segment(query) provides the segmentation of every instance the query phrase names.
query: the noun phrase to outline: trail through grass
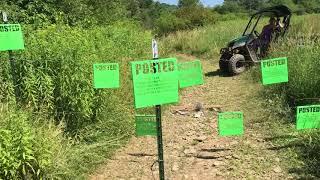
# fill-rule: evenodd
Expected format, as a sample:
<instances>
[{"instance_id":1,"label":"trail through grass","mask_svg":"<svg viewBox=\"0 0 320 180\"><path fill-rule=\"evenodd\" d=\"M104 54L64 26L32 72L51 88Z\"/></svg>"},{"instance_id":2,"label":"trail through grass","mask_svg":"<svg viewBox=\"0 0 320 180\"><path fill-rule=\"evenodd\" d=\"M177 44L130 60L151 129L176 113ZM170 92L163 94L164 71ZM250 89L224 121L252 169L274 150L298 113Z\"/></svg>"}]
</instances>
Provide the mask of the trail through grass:
<instances>
[{"instance_id":1,"label":"trail through grass","mask_svg":"<svg viewBox=\"0 0 320 180\"><path fill-rule=\"evenodd\" d=\"M286 167L281 165L283 160L277 151L272 150L273 146L269 139L271 138L267 132L268 122L271 118L261 102L257 98L262 87L259 83L252 82L250 73L235 77L225 77L219 74L217 63L212 64L211 60L201 60L204 69L205 85L187 88L181 92L179 104L170 107L163 114L163 125L166 177L170 179L266 179L288 179L292 177L286 169ZM157 156L156 138L133 138L126 147L122 148L95 173L89 179L158 179ZM217 113L221 111L240 111L244 112L245 120L245 135L242 137L229 137L227 138L219 137L217 133ZM204 107L200 118L194 118L195 113L195 106L200 102ZM178 59L181 61L190 61L196 58L179 54ZM177 110L187 110L188 114L184 115L177 113Z\"/></svg>"},{"instance_id":2,"label":"trail through grass","mask_svg":"<svg viewBox=\"0 0 320 180\"><path fill-rule=\"evenodd\" d=\"M162 52L180 52L199 56L210 60L202 60L206 82L203 86L188 88L182 92L180 105L170 107L164 114L164 129L166 177L174 179L316 179L320 177L318 168L320 164L320 157L318 153L320 149L320 136L318 130L304 131L295 131L294 108L290 100L290 96L303 97L318 97L318 72L319 43L318 38L320 29L316 21L319 16L314 15L294 17L291 31L286 38L279 43L274 45L270 57L289 56L290 79L288 84L276 85L267 88L260 86L260 75L258 66L241 76L231 77L220 76L217 65L219 58L219 49L224 46L231 39L240 35L247 21L240 20L222 22L212 26L191 31L180 32L170 35L161 42L161 46L165 48ZM133 138L127 147L122 149L95 174L90 177L94 179L148 179L157 178L156 158L156 141L152 138L143 138L139 139ZM217 136L216 127L216 116L219 109L223 111L243 111L245 115L245 136L238 138L222 138ZM193 118L193 107L200 102L204 104L204 114L200 119ZM186 117L175 113L177 109L186 109L190 112ZM196 58L182 55L179 60L188 60Z\"/></svg>"}]
</instances>

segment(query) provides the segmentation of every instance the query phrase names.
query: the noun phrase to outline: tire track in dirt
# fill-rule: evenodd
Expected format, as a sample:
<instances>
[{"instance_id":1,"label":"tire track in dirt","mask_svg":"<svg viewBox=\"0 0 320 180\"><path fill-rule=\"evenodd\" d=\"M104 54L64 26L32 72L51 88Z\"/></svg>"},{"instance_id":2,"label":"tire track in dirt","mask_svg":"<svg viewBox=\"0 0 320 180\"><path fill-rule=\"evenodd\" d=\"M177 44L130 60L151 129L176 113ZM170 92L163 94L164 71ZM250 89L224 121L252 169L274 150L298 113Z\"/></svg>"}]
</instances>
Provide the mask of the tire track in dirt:
<instances>
[{"instance_id":1,"label":"tire track in dirt","mask_svg":"<svg viewBox=\"0 0 320 180\"><path fill-rule=\"evenodd\" d=\"M272 144L266 141L260 122L265 120L266 116L263 112L263 107L252 98L261 87L259 84L251 82L245 78L245 74L240 76L232 77L223 77L219 75L218 69L217 65L213 65L207 60L202 61L205 80L205 84L201 86L193 87L181 91L179 104L171 107L163 113L163 128L164 154L166 179L197 179L201 180L222 179L292 179L283 169L282 171L280 164L281 158L277 157L276 151L269 150ZM133 137L127 145L121 149L89 178L92 180L112 179L147 180L158 179L156 138L144 137L146 138L139 138ZM222 138L217 135L217 115L218 111L243 111L245 118L245 135L242 137L234 137ZM195 58L189 56L179 55L177 59L185 61L194 60ZM203 108L201 112L194 111L196 105L201 103Z\"/></svg>"}]
</instances>

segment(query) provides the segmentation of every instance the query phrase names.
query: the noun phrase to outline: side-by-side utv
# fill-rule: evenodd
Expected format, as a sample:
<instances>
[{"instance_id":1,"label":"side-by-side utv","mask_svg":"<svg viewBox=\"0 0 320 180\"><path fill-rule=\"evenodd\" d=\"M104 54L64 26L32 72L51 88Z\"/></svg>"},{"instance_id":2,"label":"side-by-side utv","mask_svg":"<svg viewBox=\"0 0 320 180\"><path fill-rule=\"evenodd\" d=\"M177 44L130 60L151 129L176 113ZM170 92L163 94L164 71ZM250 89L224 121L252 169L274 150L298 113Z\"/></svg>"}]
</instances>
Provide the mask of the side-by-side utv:
<instances>
[{"instance_id":1,"label":"side-by-side utv","mask_svg":"<svg viewBox=\"0 0 320 180\"><path fill-rule=\"evenodd\" d=\"M272 33L272 39L270 42L277 40L280 37L284 36L288 30L290 23L290 19L292 14L290 9L284 5L280 5L261 10L257 13L253 14L242 36L233 40L228 43L227 48L222 48L220 52L221 56L219 63L220 71L228 73L235 75L242 73L249 66L259 62L263 58L267 55L268 48L269 44L261 43L261 36L256 30L259 23L264 17L272 18L276 19L277 23L276 27Z\"/></svg>"}]
</instances>

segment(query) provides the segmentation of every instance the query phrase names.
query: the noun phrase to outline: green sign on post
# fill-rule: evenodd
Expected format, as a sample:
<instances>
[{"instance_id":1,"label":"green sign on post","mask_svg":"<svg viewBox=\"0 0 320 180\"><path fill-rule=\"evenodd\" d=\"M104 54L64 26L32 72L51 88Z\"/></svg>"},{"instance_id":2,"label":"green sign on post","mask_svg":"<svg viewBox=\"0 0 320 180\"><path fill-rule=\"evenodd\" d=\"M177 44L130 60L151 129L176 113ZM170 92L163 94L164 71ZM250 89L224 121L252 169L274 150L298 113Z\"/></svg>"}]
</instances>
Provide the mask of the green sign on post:
<instances>
[{"instance_id":1,"label":"green sign on post","mask_svg":"<svg viewBox=\"0 0 320 180\"><path fill-rule=\"evenodd\" d=\"M141 136L157 136L156 115L136 115L135 119L136 127L136 134L138 137Z\"/></svg>"},{"instance_id":2,"label":"green sign on post","mask_svg":"<svg viewBox=\"0 0 320 180\"><path fill-rule=\"evenodd\" d=\"M0 51L15 50L17 50L24 49L24 45L23 36L20 24L0 24Z\"/></svg>"},{"instance_id":3,"label":"green sign on post","mask_svg":"<svg viewBox=\"0 0 320 180\"><path fill-rule=\"evenodd\" d=\"M297 107L297 124L296 126L298 130L305 129L311 129L320 128L320 105L314 105L310 106L301 106Z\"/></svg>"},{"instance_id":4,"label":"green sign on post","mask_svg":"<svg viewBox=\"0 0 320 180\"><path fill-rule=\"evenodd\" d=\"M131 62L132 68L132 74L134 91L135 103L135 108L140 108L171 103L178 102L178 79L177 60L174 58L170 58L166 59L150 60L143 61L139 61Z\"/></svg>"},{"instance_id":5,"label":"green sign on post","mask_svg":"<svg viewBox=\"0 0 320 180\"><path fill-rule=\"evenodd\" d=\"M119 79L119 64L117 63L102 63L98 64L94 64L93 66L94 72L94 88L98 89L103 88L119 88L120 84Z\"/></svg>"},{"instance_id":6,"label":"green sign on post","mask_svg":"<svg viewBox=\"0 0 320 180\"><path fill-rule=\"evenodd\" d=\"M196 85L200 85L204 83L202 69L201 62L198 60L191 62L186 62L178 63L179 77L179 84L180 88L183 88L192 86Z\"/></svg>"},{"instance_id":7,"label":"green sign on post","mask_svg":"<svg viewBox=\"0 0 320 180\"><path fill-rule=\"evenodd\" d=\"M263 85L275 84L276 83L288 82L288 69L287 58L285 57L281 58L277 58L268 60L264 60L261 62L262 76L262 81Z\"/></svg>"},{"instance_id":8,"label":"green sign on post","mask_svg":"<svg viewBox=\"0 0 320 180\"><path fill-rule=\"evenodd\" d=\"M244 131L243 118L243 113L241 112L226 112L224 113L218 113L218 125L219 135L222 136L228 136L243 135Z\"/></svg>"}]
</instances>

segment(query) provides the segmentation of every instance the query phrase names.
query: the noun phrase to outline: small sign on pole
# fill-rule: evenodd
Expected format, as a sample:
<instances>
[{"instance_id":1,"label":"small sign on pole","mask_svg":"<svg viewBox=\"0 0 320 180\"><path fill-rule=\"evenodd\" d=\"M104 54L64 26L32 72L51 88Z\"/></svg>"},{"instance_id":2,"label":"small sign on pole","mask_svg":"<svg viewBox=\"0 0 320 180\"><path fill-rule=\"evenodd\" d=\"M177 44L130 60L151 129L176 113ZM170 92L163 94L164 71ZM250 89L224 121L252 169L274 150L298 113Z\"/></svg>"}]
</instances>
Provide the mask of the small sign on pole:
<instances>
[{"instance_id":1,"label":"small sign on pole","mask_svg":"<svg viewBox=\"0 0 320 180\"><path fill-rule=\"evenodd\" d=\"M298 130L307 129L315 129L320 128L320 105L313 105L309 106L301 106L297 107L297 124L296 126Z\"/></svg>"},{"instance_id":2,"label":"small sign on pole","mask_svg":"<svg viewBox=\"0 0 320 180\"><path fill-rule=\"evenodd\" d=\"M219 135L222 136L228 136L243 135L244 131L243 117L243 113L241 112L226 112L222 113L219 113L218 116L218 125Z\"/></svg>"},{"instance_id":3,"label":"small sign on pole","mask_svg":"<svg viewBox=\"0 0 320 180\"><path fill-rule=\"evenodd\" d=\"M157 136L157 132L156 115L137 115L135 116L136 130L136 134L138 137L143 136Z\"/></svg>"},{"instance_id":4,"label":"small sign on pole","mask_svg":"<svg viewBox=\"0 0 320 180\"><path fill-rule=\"evenodd\" d=\"M20 24L0 24L0 51L17 50L24 49L24 44L23 35Z\"/></svg>"},{"instance_id":5,"label":"small sign on pole","mask_svg":"<svg viewBox=\"0 0 320 180\"><path fill-rule=\"evenodd\" d=\"M179 87L182 88L198 85L202 85L204 82L203 76L201 63L200 60L195 60L197 61L190 62L186 62L178 63L179 77Z\"/></svg>"},{"instance_id":6,"label":"small sign on pole","mask_svg":"<svg viewBox=\"0 0 320 180\"><path fill-rule=\"evenodd\" d=\"M263 60L261 63L262 77L262 81L263 85L266 85L279 83L288 82L288 66L287 62L288 62L286 57L282 57L284 58L278 58L267 60Z\"/></svg>"},{"instance_id":7,"label":"small sign on pole","mask_svg":"<svg viewBox=\"0 0 320 180\"><path fill-rule=\"evenodd\" d=\"M118 88L120 87L119 72L119 64L117 63L102 63L98 64L94 64L93 66L94 72L94 88L98 89L103 88Z\"/></svg>"},{"instance_id":8,"label":"small sign on pole","mask_svg":"<svg viewBox=\"0 0 320 180\"><path fill-rule=\"evenodd\" d=\"M0 24L0 51L8 51L10 65L10 69L12 77L14 87L14 91L16 100L17 101L19 94L16 68L15 61L13 53L13 49L14 50L24 49L24 45L23 36L20 24L8 24L8 19L6 11L2 11L2 16L4 23L5 24Z\"/></svg>"}]
</instances>

